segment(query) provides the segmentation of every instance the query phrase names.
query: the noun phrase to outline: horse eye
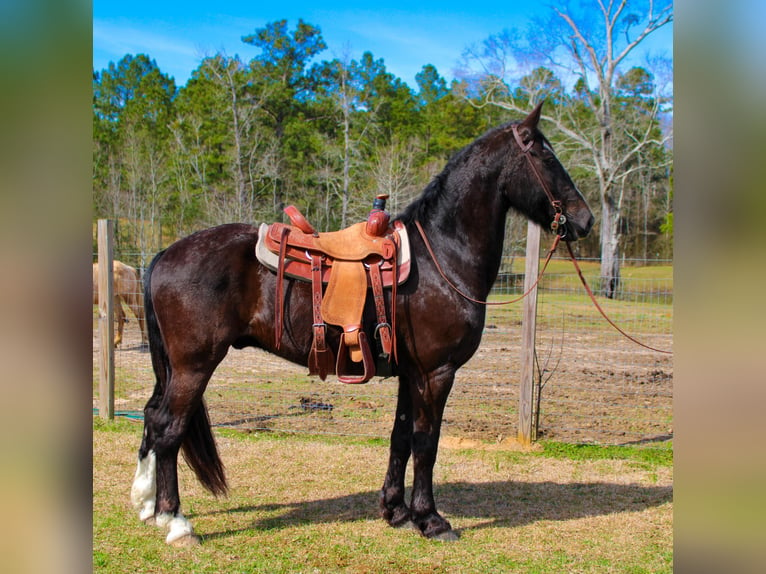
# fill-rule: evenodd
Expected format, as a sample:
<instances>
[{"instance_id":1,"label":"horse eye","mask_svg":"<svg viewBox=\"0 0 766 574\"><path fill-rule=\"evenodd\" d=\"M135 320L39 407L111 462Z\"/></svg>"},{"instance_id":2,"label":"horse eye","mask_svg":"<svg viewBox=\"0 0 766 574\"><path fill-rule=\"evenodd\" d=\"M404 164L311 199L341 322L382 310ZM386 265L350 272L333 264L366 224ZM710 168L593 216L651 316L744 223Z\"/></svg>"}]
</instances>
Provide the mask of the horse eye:
<instances>
[{"instance_id":1,"label":"horse eye","mask_svg":"<svg viewBox=\"0 0 766 574\"><path fill-rule=\"evenodd\" d=\"M546 144L543 144L542 154L541 154L543 161L548 162L552 162L557 160L556 156L554 152L551 147Z\"/></svg>"}]
</instances>

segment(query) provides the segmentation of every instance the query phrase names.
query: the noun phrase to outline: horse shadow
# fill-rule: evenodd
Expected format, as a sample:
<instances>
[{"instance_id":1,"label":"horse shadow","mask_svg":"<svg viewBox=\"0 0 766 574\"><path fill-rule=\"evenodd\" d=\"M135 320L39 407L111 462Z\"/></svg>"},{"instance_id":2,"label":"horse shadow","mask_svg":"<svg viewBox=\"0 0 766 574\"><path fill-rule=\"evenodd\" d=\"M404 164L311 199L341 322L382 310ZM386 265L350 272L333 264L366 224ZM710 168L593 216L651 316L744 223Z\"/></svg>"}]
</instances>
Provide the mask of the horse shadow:
<instances>
[{"instance_id":1,"label":"horse shadow","mask_svg":"<svg viewBox=\"0 0 766 574\"><path fill-rule=\"evenodd\" d=\"M132 352L149 353L149 347L148 343L139 343L127 344L123 342L121 346L114 350L121 352Z\"/></svg>"},{"instance_id":2,"label":"horse shadow","mask_svg":"<svg viewBox=\"0 0 766 574\"><path fill-rule=\"evenodd\" d=\"M545 520L562 522L587 517L640 511L672 502L673 486L645 486L633 484L617 484L602 482L577 482L571 483L499 481L484 483L452 482L439 485L438 498L440 512L451 521L459 524L462 519L485 519L479 523L463 529L457 528L456 533L494 527L518 527ZM270 517L256 518L246 527L214 532L204 535L205 539L223 538L254 530L266 531L313 523L352 521L378 518L378 491L367 491L331 498L306 501L249 505L200 513L196 516L236 513L270 514Z\"/></svg>"}]
</instances>

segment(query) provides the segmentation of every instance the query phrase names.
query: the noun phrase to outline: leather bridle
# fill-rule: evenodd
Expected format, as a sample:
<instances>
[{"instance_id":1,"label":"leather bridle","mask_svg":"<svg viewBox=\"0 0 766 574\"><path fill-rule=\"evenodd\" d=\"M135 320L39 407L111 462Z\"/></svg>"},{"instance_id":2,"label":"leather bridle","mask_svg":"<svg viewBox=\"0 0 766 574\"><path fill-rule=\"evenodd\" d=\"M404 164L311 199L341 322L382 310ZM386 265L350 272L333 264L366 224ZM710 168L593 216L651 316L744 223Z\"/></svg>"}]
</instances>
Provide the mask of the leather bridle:
<instances>
[{"instance_id":1,"label":"leather bridle","mask_svg":"<svg viewBox=\"0 0 766 574\"><path fill-rule=\"evenodd\" d=\"M441 267L422 226L419 221L415 219L415 224L429 254L442 278L449 284L451 288L467 300L486 306L495 305L505 305L515 303L523 299L536 288L544 273L559 243L566 235L565 223L566 217L563 212L562 202L554 197L531 157L530 151L534 143L534 139L525 144L518 132L517 124L512 124L512 131L516 141L527 160L540 185L544 191L555 211L554 218L550 225L551 229L556 235L537 277L533 284L520 296L511 300L501 301L492 301L475 299L458 288L447 276Z\"/></svg>"},{"instance_id":2,"label":"leather bridle","mask_svg":"<svg viewBox=\"0 0 766 574\"><path fill-rule=\"evenodd\" d=\"M512 132L516 141L528 162L534 174L554 209L555 213L553 220L550 225L552 231L558 235L563 239L566 235L566 229L565 224L567 219L563 212L562 202L554 197L537 167L532 159L530 151L534 144L534 138L525 144L519 133L517 124L512 124Z\"/></svg>"}]
</instances>

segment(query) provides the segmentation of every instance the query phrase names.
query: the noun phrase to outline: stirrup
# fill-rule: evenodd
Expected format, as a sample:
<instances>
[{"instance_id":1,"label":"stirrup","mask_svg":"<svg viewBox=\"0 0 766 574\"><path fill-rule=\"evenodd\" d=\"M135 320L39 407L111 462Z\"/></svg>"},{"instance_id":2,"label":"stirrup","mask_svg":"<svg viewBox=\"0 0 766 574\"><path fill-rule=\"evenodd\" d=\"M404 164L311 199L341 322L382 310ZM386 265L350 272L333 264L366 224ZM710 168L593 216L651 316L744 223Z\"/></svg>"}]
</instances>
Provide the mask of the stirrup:
<instances>
[{"instance_id":1,"label":"stirrup","mask_svg":"<svg viewBox=\"0 0 766 574\"><path fill-rule=\"evenodd\" d=\"M365 333L360 329L358 335L359 345L362 353L363 375L355 375L345 374L345 368L347 364L347 358L349 354L345 341L345 332L341 337L337 356L336 373L340 382L351 384L358 384L366 382L375 375L375 365Z\"/></svg>"}]
</instances>

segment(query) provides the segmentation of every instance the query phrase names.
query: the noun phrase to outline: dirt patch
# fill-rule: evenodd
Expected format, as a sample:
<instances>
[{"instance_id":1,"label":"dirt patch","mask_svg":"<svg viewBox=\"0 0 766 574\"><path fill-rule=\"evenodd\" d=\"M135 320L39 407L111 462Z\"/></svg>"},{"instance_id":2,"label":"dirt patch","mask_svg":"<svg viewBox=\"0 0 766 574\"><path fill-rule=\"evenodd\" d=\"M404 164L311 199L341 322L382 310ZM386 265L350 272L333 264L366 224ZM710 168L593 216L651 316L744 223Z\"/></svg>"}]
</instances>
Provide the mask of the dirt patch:
<instances>
[{"instance_id":1,"label":"dirt patch","mask_svg":"<svg viewBox=\"0 0 766 574\"><path fill-rule=\"evenodd\" d=\"M673 390L673 358L643 349L602 328L576 324L565 329L550 328L538 329L538 378L542 379L538 437L578 443L634 444L666 441L673 436L672 398ZM345 385L334 380L322 381L307 375L307 369L256 349L232 350L211 379L206 395L213 423L226 427L312 433L388 437L394 417L397 383L395 378L376 378L364 385ZM519 417L520 332L515 315L489 316L481 346L473 358L459 370L444 416L443 435L460 448L460 440L493 445L497 448L514 449ZM140 414L155 382L147 349L142 347L135 319L126 325L123 346L116 351L116 411ZM668 349L672 343L672 335L655 333L643 337L647 343ZM94 407L98 407L98 334L94 331Z\"/></svg>"}]
</instances>

